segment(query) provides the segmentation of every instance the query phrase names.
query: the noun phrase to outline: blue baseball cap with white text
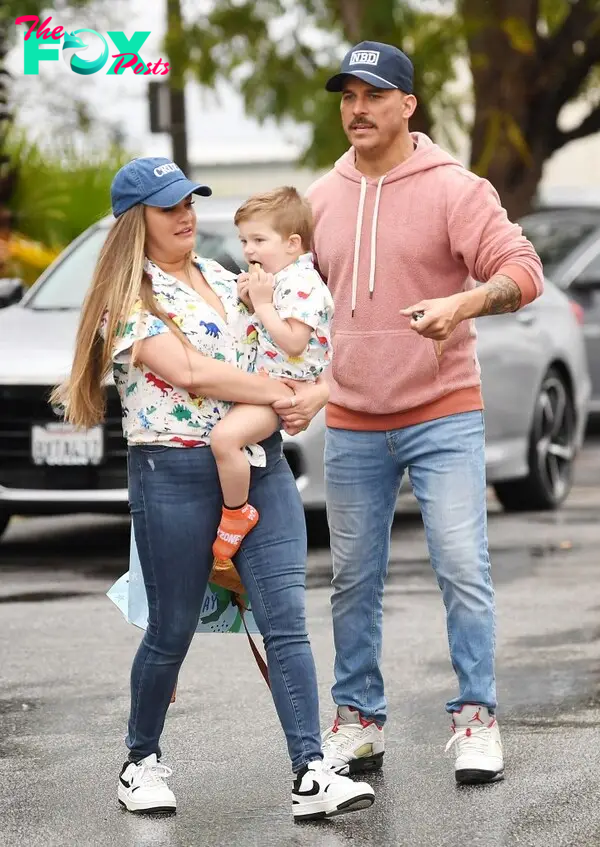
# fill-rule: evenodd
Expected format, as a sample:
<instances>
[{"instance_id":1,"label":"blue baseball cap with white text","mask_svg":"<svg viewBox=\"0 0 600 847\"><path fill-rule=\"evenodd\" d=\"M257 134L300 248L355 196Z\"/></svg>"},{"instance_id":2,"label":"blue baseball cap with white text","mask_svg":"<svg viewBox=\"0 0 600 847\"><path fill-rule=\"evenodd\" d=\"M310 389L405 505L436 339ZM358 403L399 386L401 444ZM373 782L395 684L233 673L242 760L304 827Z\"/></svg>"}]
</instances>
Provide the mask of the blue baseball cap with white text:
<instances>
[{"instance_id":1,"label":"blue baseball cap with white text","mask_svg":"<svg viewBox=\"0 0 600 847\"><path fill-rule=\"evenodd\" d=\"M329 79L326 84L326 90L333 92L342 92L347 76L353 76L374 87L384 89L398 89L407 94L413 94L414 76L414 69L411 60L397 47L383 43L371 41L363 41L350 49L343 59L340 72Z\"/></svg>"},{"instance_id":2,"label":"blue baseball cap with white text","mask_svg":"<svg viewBox=\"0 0 600 847\"><path fill-rule=\"evenodd\" d=\"M175 206L191 193L207 197L212 194L211 188L188 179L180 168L168 158L156 157L142 157L131 160L119 170L112 181L111 190L111 199L113 214L115 219L136 205L141 204L162 208L169 208Z\"/></svg>"}]
</instances>

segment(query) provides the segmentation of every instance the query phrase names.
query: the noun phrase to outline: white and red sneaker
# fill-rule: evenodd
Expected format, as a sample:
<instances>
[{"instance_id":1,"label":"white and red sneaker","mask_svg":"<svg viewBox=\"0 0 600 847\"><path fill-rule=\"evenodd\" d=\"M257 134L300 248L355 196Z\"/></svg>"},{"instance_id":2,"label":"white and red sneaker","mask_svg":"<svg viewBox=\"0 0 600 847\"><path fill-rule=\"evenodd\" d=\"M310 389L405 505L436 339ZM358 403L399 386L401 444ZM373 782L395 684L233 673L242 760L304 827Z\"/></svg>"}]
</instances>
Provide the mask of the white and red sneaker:
<instances>
[{"instance_id":1,"label":"white and red sneaker","mask_svg":"<svg viewBox=\"0 0 600 847\"><path fill-rule=\"evenodd\" d=\"M372 720L367 720L356 710L351 707L341 706L337 708L337 713L333 726L323 734L323 752L325 764L339 774L344 775L378 770L382 767L384 752L384 730Z\"/></svg>"},{"instance_id":2,"label":"white and red sneaker","mask_svg":"<svg viewBox=\"0 0 600 847\"><path fill-rule=\"evenodd\" d=\"M453 714L452 730L453 734L446 747L446 752L453 747L456 756L455 767L455 778L459 784L478 784L497 781L503 779L504 773L503 752L499 728L495 716L484 706L473 704L464 704L461 709Z\"/></svg>"}]
</instances>

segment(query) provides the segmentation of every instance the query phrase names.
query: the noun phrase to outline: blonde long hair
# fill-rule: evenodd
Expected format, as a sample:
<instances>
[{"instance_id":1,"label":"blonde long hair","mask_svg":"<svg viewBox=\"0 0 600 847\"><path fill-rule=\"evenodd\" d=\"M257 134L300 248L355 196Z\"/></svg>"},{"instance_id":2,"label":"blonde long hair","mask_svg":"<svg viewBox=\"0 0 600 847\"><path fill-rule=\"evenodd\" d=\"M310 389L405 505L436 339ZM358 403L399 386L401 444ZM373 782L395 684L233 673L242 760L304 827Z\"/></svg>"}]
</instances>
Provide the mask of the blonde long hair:
<instances>
[{"instance_id":1,"label":"blonde long hair","mask_svg":"<svg viewBox=\"0 0 600 847\"><path fill-rule=\"evenodd\" d=\"M106 401L104 383L112 368L112 352L116 340L125 334L125 322L139 300L142 308L164 321L185 346L191 345L180 329L159 306L155 299L150 278L144 271L146 229L143 205L139 204L121 215L113 225L100 252L90 288L83 303L76 339L73 363L69 377L52 391L51 402L63 405L65 409L65 419L77 427L88 428L101 422L105 415ZM105 312L108 316L103 338L99 332Z\"/></svg>"}]
</instances>

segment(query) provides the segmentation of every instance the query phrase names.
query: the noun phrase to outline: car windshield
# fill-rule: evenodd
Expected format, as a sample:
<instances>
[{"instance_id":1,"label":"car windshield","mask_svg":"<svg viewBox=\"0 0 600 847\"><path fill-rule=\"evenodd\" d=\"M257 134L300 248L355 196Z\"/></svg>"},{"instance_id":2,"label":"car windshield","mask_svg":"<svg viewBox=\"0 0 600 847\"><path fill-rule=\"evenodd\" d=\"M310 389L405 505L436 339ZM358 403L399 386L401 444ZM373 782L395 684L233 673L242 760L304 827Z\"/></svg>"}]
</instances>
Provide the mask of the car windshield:
<instances>
[{"instance_id":1,"label":"car windshield","mask_svg":"<svg viewBox=\"0 0 600 847\"><path fill-rule=\"evenodd\" d=\"M107 227L99 227L93 230L71 249L43 282L35 288L25 306L35 310L80 310L89 287L99 253L109 231ZM201 256L214 259L235 273L246 268L240 242L232 222L199 222L196 244L196 252Z\"/></svg>"},{"instance_id":2,"label":"car windshield","mask_svg":"<svg viewBox=\"0 0 600 847\"><path fill-rule=\"evenodd\" d=\"M548 215L541 214L528 216L519 221L525 236L531 241L543 264L547 274L551 277L554 271L563 260L600 226L600 214L596 220L589 218L583 219L575 217Z\"/></svg>"}]
</instances>

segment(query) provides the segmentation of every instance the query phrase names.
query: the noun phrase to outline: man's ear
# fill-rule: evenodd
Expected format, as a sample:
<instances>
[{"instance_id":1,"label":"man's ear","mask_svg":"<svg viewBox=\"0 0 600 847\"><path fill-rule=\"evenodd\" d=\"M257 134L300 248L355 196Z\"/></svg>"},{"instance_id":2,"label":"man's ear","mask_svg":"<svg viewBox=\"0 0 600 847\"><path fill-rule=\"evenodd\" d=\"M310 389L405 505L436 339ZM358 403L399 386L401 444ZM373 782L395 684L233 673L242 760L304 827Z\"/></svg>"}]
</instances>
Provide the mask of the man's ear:
<instances>
[{"instance_id":1,"label":"man's ear","mask_svg":"<svg viewBox=\"0 0 600 847\"><path fill-rule=\"evenodd\" d=\"M404 104L404 118L408 119L412 117L417 107L417 99L414 95L410 94L405 97Z\"/></svg>"}]
</instances>

